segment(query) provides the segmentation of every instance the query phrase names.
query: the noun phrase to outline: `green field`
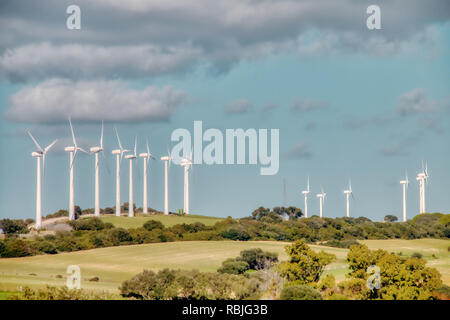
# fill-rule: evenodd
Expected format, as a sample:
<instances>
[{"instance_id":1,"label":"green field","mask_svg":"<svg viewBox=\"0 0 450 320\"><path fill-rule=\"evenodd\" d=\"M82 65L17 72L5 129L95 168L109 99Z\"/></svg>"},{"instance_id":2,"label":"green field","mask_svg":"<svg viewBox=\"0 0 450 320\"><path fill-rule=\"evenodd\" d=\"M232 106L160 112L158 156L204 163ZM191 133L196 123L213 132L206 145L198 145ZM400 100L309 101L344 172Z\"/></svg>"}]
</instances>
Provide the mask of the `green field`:
<instances>
[{"instance_id":1,"label":"green field","mask_svg":"<svg viewBox=\"0 0 450 320\"><path fill-rule=\"evenodd\" d=\"M210 217L206 216L194 215L185 215L181 216L171 215L148 215L146 216L142 215L131 218L124 216L118 217L110 215L112 216L104 216L100 218L105 222L111 222L114 226L128 229L141 227L146 221L151 220L156 220L162 222L166 227L170 227L176 224L183 224L181 223L191 224L196 222L200 222L208 226L214 225L215 223L223 220L223 218Z\"/></svg>"},{"instance_id":2,"label":"green field","mask_svg":"<svg viewBox=\"0 0 450 320\"><path fill-rule=\"evenodd\" d=\"M0 292L11 291L17 291L20 286L41 287L47 285L65 285L65 279L57 278L56 275L65 276L67 266L74 264L80 266L82 274L82 288L92 290L105 290L112 293L117 293L120 283L145 269L154 270L159 270L163 268L186 269L196 269L202 271L215 271L225 259L238 256L241 250L260 247L264 250L279 253L280 260L285 260L284 246L288 243L269 241L250 241L246 242L230 241L193 241L191 242L176 242L114 247L97 249L53 255L44 255L21 258L0 259ZM450 253L446 250L450 244L449 240L422 239L424 240L372 240L362 241L372 249L381 248L391 251L400 252L405 256L415 252L421 252L427 260L429 265L437 268L443 275L443 282L450 285ZM338 281L343 279L348 271L345 261L347 250L313 245L312 249L323 250L337 255L337 260L328 267L325 274L331 273L335 275ZM91 282L87 280L95 276L100 277L100 282Z\"/></svg>"}]
</instances>

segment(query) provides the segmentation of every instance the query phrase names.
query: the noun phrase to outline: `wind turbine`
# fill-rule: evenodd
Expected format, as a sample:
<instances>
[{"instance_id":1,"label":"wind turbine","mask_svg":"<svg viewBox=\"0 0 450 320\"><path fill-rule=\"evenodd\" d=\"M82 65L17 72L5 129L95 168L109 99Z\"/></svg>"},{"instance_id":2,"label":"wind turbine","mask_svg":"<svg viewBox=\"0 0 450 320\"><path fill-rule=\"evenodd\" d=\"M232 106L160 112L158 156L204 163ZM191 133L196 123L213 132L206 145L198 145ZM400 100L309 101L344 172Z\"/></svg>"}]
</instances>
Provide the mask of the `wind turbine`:
<instances>
[{"instance_id":1,"label":"wind turbine","mask_svg":"<svg viewBox=\"0 0 450 320\"><path fill-rule=\"evenodd\" d=\"M114 126L114 129L118 143L119 149L112 150L112 154L117 156L116 157L116 216L121 216L121 208L120 195L121 191L120 190L120 167L124 153L129 152L129 150L123 149L117 129Z\"/></svg>"},{"instance_id":2,"label":"wind turbine","mask_svg":"<svg viewBox=\"0 0 450 320\"><path fill-rule=\"evenodd\" d=\"M189 158L183 158L181 161L180 165L184 167L184 212L188 215L190 211L189 208L189 171L193 164L192 161L192 152L191 150Z\"/></svg>"},{"instance_id":3,"label":"wind turbine","mask_svg":"<svg viewBox=\"0 0 450 320\"><path fill-rule=\"evenodd\" d=\"M169 211L168 206L168 162L170 165L172 158L168 149L168 155L166 156L160 157L161 161L164 161L165 177L165 184L164 203L164 214L167 215L168 215Z\"/></svg>"},{"instance_id":4,"label":"wind turbine","mask_svg":"<svg viewBox=\"0 0 450 320\"><path fill-rule=\"evenodd\" d=\"M425 190L425 182L428 182L428 178L429 178L428 172L427 163L425 163L425 168L422 161L422 172L418 174L416 178L419 182L419 192L420 200L419 213L425 213L426 211Z\"/></svg>"},{"instance_id":5,"label":"wind turbine","mask_svg":"<svg viewBox=\"0 0 450 320\"><path fill-rule=\"evenodd\" d=\"M406 214L406 194L409 182L408 178L408 174L406 172L406 175L405 180L401 180L400 183L402 185L403 201L403 221L405 222L407 221Z\"/></svg>"},{"instance_id":6,"label":"wind turbine","mask_svg":"<svg viewBox=\"0 0 450 320\"><path fill-rule=\"evenodd\" d=\"M354 198L351 185L351 181L349 179L349 188L348 190L344 190L344 194L346 195L346 216L349 217L350 217L350 197L351 195L353 199Z\"/></svg>"},{"instance_id":7,"label":"wind turbine","mask_svg":"<svg viewBox=\"0 0 450 320\"><path fill-rule=\"evenodd\" d=\"M37 159L37 174L36 197L36 218L35 229L40 229L42 226L42 204L41 183L42 179L41 174L41 157L43 161L43 166L44 176L45 178L45 161L47 152L54 146L57 140L55 140L49 145L43 149L36 140L33 136L29 130L28 133L31 138L39 151L32 152L31 155Z\"/></svg>"},{"instance_id":8,"label":"wind turbine","mask_svg":"<svg viewBox=\"0 0 450 320\"><path fill-rule=\"evenodd\" d=\"M319 194L317 194L317 196L319 199L319 210L320 216L322 219L323 213L323 205L324 199L326 195L326 193L324 193L322 186L321 188L321 193Z\"/></svg>"},{"instance_id":9,"label":"wind turbine","mask_svg":"<svg viewBox=\"0 0 450 320\"><path fill-rule=\"evenodd\" d=\"M310 192L310 187L309 178L308 176L307 183L307 190L305 190L301 192L304 196L304 202L305 214L305 218L309 217L308 216L308 203L307 201L308 195Z\"/></svg>"},{"instance_id":10,"label":"wind turbine","mask_svg":"<svg viewBox=\"0 0 450 320\"><path fill-rule=\"evenodd\" d=\"M143 158L144 163L143 167L143 213L146 214L148 213L148 187L147 174L149 163L150 158L155 159L152 155L150 151L149 143L147 138L146 144L147 149L147 153L141 153L140 152L139 157Z\"/></svg>"},{"instance_id":11,"label":"wind turbine","mask_svg":"<svg viewBox=\"0 0 450 320\"><path fill-rule=\"evenodd\" d=\"M74 132L71 120L69 117L69 122L71 130L73 145L65 148L65 152L69 152L70 166L70 185L69 208L69 220L73 220L75 219L75 215L74 190L74 166L73 168L75 158L78 152L79 151L83 152L87 154L88 154L88 152L78 146Z\"/></svg>"},{"instance_id":12,"label":"wind turbine","mask_svg":"<svg viewBox=\"0 0 450 320\"><path fill-rule=\"evenodd\" d=\"M101 133L100 142L100 146L92 147L90 148L90 152L95 155L95 206L94 215L96 216L100 216L100 197L99 176L99 152L100 154L100 151L105 159L103 144L104 124L102 120Z\"/></svg>"},{"instance_id":13,"label":"wind turbine","mask_svg":"<svg viewBox=\"0 0 450 320\"><path fill-rule=\"evenodd\" d=\"M137 137L135 137L134 153L130 155L126 155L125 158L129 160L130 167L129 178L129 197L128 216L133 218L135 214L134 209L133 187L133 162L137 157Z\"/></svg>"}]
</instances>

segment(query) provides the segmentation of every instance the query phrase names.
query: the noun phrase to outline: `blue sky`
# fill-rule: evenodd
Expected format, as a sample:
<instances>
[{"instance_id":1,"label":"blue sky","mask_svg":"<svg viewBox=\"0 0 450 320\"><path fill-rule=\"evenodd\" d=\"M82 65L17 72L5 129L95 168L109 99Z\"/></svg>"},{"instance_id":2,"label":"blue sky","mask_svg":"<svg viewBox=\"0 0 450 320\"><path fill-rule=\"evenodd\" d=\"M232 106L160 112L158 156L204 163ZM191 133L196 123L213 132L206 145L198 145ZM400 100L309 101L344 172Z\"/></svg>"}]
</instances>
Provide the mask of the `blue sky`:
<instances>
[{"instance_id":1,"label":"blue sky","mask_svg":"<svg viewBox=\"0 0 450 320\"><path fill-rule=\"evenodd\" d=\"M427 189L427 212L449 212L450 171L448 167L450 102L450 31L449 16L444 13L448 6L437 0L435 5L443 10L422 10L419 4L404 10L411 16L411 30L395 20L398 8L380 5L387 18L382 30L364 30L365 10L353 19L363 23L355 25L347 16L349 2L343 1L343 9L327 20L327 0L323 9L313 7L309 25L281 18L290 11L302 16L304 9L280 11L280 22L261 14L248 22L234 19L247 13L246 6L224 7L228 21L215 23L207 33L199 27L211 23L197 6L184 8L178 1L179 11L167 11L164 3L155 2L151 7L134 0L136 11L122 13L119 1L102 1L105 10L111 10L113 15L94 21L98 8L82 1L82 30L69 32L56 18L62 3L46 8L47 16L29 18L31 9L22 4L9 4L0 18L8 23L15 37L8 37L0 43L0 129L0 217L34 218L36 165L31 153L35 147L25 132L29 128L42 144L49 144L55 137L62 140L48 156L43 199L44 215L68 207L68 156L61 151L70 134L66 116L71 115L80 144L86 147L98 143L101 119L106 119L105 140L108 170L103 162L101 173L101 207L113 206L115 190L115 164L110 152L116 145L112 127L117 126L123 144L131 148L136 134L139 139L138 151L144 152L144 141L148 136L154 155L164 155L173 129L184 128L193 131L193 120L202 120L204 128L275 128L280 129L280 170L276 176L261 176L256 165L231 165L195 166L191 179L191 212L205 215L243 217L259 206L273 207L283 204L283 178L287 186L287 204L303 208L303 199L300 193L306 186L307 175L311 180L310 213L318 213L318 201L315 195L322 185L326 193L324 216L337 217L345 215L345 199L343 191L351 177L355 199L351 204L351 215L380 220L387 214L401 215L401 187L399 183L407 169L411 183L408 192L408 217L418 213L418 188L415 178L424 159L429 163L430 179ZM80 155L76 162L75 200L83 208L92 208L94 200L93 156ZM161 161L151 161L149 176L149 206L163 210L163 174ZM182 168L172 164L169 177L169 208L174 211L183 206ZM125 23L135 14L138 26L148 25L139 19L148 15L155 18L157 12L162 20L150 23L151 31L149 35L124 28L114 37L115 28L108 24L115 16ZM135 175L135 195L137 206L142 206L142 162ZM128 201L128 162L122 163L122 201ZM227 105L243 99L249 108L233 114L225 113ZM173 34L162 17L177 22L185 35ZM14 19L22 19L37 26L33 32L21 29ZM91 106L92 97L86 87L100 95ZM106 50L106 57L95 59L100 49ZM247 27L253 24L263 26L263 30ZM260 11L274 9L261 4ZM67 60L66 52L70 48L72 60ZM312 105L311 110L304 110L305 105Z\"/></svg>"}]
</instances>

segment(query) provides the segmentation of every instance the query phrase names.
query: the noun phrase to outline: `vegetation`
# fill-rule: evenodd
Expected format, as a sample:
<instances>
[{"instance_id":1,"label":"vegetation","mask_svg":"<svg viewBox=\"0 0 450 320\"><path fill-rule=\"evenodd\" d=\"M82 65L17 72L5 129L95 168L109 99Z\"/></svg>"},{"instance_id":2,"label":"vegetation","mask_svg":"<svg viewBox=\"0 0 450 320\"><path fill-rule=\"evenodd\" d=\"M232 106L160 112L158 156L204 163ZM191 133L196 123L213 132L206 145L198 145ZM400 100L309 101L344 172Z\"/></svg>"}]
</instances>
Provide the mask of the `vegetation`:
<instances>
[{"instance_id":1,"label":"vegetation","mask_svg":"<svg viewBox=\"0 0 450 320\"><path fill-rule=\"evenodd\" d=\"M264 252L261 248L257 248L253 249L245 250L240 252L240 256L236 258L231 258L226 260L222 263L222 267L218 269L218 273L238 274L242 274L249 270L259 270L269 268L275 263L278 262L278 253Z\"/></svg>"},{"instance_id":2,"label":"vegetation","mask_svg":"<svg viewBox=\"0 0 450 320\"><path fill-rule=\"evenodd\" d=\"M258 294L260 285L259 281L255 278L248 278L234 275L219 273L204 273L197 271L188 271L164 269L156 273L146 270L135 276L130 280L123 282L120 291L123 296L146 300L178 300L182 299L197 300L203 300L207 299L212 300L240 300L248 298Z\"/></svg>"},{"instance_id":3,"label":"vegetation","mask_svg":"<svg viewBox=\"0 0 450 320\"><path fill-rule=\"evenodd\" d=\"M320 292L314 289L309 286L303 285L297 285L293 286L290 286L283 289L281 293L280 299L283 300L323 300L322 296Z\"/></svg>"},{"instance_id":4,"label":"vegetation","mask_svg":"<svg viewBox=\"0 0 450 320\"><path fill-rule=\"evenodd\" d=\"M387 222L394 222L398 221L398 217L393 215L387 215L384 217L384 221Z\"/></svg>"},{"instance_id":5,"label":"vegetation","mask_svg":"<svg viewBox=\"0 0 450 320\"><path fill-rule=\"evenodd\" d=\"M14 220L10 219L1 219L0 222L0 229L4 231L2 232L8 235L17 234L28 233L28 230L27 225L34 222L32 219L23 220L19 219Z\"/></svg>"},{"instance_id":6,"label":"vegetation","mask_svg":"<svg viewBox=\"0 0 450 320\"><path fill-rule=\"evenodd\" d=\"M285 248L289 257L288 261L280 264L279 268L281 276L286 278L290 285L301 285L318 282L324 270L325 266L331 263L336 257L333 255L323 251L317 252L313 251L303 240L296 241L291 245Z\"/></svg>"},{"instance_id":7,"label":"vegetation","mask_svg":"<svg viewBox=\"0 0 450 320\"><path fill-rule=\"evenodd\" d=\"M61 287L57 287L47 286L46 288L38 289L32 289L28 287L24 287L22 291L7 298L10 300L109 300L114 298L111 294L97 294L89 292L79 289L69 289L63 286Z\"/></svg>"},{"instance_id":8,"label":"vegetation","mask_svg":"<svg viewBox=\"0 0 450 320\"><path fill-rule=\"evenodd\" d=\"M97 218L87 218L69 222L73 228L74 232L59 232L55 235L39 236L23 241L11 239L16 233L9 234L8 239L0 240L0 257L18 257L46 253L50 254L113 246L161 242L207 240L234 240L238 241L261 240L292 241L303 239L307 242L324 242L328 246L346 248L353 244L356 239L399 239L436 238L448 239L450 235L450 229L446 224L448 215L436 214L422 214L405 223L381 223L373 222L366 218L323 218L315 217L299 219L291 219L300 215L299 211L295 207L283 208L276 207L273 211L263 208L256 209L251 218L236 219L228 218L209 225L200 222L176 224L169 227L165 226L161 221L147 219L144 225L140 227L127 229L113 226L110 222ZM291 220L285 221L279 216L284 212L288 212ZM177 217L169 217L177 221ZM275 220L275 216L282 220ZM135 220L127 218L129 222Z\"/></svg>"}]
</instances>

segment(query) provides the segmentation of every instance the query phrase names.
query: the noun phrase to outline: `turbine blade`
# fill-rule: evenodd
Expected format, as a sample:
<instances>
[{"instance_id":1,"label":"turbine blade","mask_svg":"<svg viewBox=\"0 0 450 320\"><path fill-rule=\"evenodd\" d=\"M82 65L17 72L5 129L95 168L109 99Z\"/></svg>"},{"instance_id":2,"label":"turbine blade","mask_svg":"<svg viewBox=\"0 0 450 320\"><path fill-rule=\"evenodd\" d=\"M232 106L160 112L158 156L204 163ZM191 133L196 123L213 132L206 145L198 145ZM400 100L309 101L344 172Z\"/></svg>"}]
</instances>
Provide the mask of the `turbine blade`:
<instances>
[{"instance_id":1,"label":"turbine blade","mask_svg":"<svg viewBox=\"0 0 450 320\"><path fill-rule=\"evenodd\" d=\"M29 135L35 144L39 151L44 152L44 151L37 141L33 136L30 131L27 131Z\"/></svg>"},{"instance_id":2,"label":"turbine blade","mask_svg":"<svg viewBox=\"0 0 450 320\"><path fill-rule=\"evenodd\" d=\"M72 169L75 159L76 155L77 155L78 149L75 149L71 162L70 168Z\"/></svg>"},{"instance_id":3,"label":"turbine blade","mask_svg":"<svg viewBox=\"0 0 450 320\"><path fill-rule=\"evenodd\" d=\"M75 147L77 147L77 144L74 132L73 127L71 120L71 118L69 118L69 122L71 130L72 137L73 141Z\"/></svg>"},{"instance_id":4,"label":"turbine blade","mask_svg":"<svg viewBox=\"0 0 450 320\"><path fill-rule=\"evenodd\" d=\"M114 127L114 129L118 143L119 147L120 150L124 150L123 149L118 133L116 127Z\"/></svg>"},{"instance_id":5,"label":"turbine blade","mask_svg":"<svg viewBox=\"0 0 450 320\"><path fill-rule=\"evenodd\" d=\"M79 150L84 153L89 154L91 153L89 152L88 152L82 148L79 148L78 146L77 150Z\"/></svg>"},{"instance_id":6,"label":"turbine blade","mask_svg":"<svg viewBox=\"0 0 450 320\"><path fill-rule=\"evenodd\" d=\"M43 153L45 154L55 145L58 140L56 138L52 143L45 148Z\"/></svg>"},{"instance_id":7,"label":"turbine blade","mask_svg":"<svg viewBox=\"0 0 450 320\"><path fill-rule=\"evenodd\" d=\"M135 138L134 153L135 158L137 155L137 135Z\"/></svg>"},{"instance_id":8,"label":"turbine blade","mask_svg":"<svg viewBox=\"0 0 450 320\"><path fill-rule=\"evenodd\" d=\"M104 128L104 121L102 120L101 134L100 143L100 148L103 149L103 144Z\"/></svg>"}]
</instances>

